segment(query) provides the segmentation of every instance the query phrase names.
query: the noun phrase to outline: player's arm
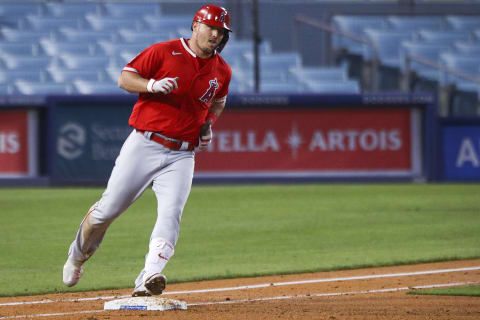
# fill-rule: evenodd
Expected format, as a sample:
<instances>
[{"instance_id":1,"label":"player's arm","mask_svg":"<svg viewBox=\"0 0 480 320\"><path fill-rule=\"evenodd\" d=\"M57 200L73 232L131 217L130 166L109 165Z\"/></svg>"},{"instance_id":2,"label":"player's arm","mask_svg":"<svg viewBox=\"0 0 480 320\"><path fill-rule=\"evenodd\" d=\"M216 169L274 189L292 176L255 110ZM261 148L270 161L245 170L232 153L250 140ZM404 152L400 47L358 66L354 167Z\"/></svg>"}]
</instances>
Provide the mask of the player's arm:
<instances>
[{"instance_id":1,"label":"player's arm","mask_svg":"<svg viewBox=\"0 0 480 320\"><path fill-rule=\"evenodd\" d=\"M118 86L128 92L133 93L144 93L148 92L152 93L156 93L160 92L164 94L168 94L178 87L177 81L179 77L173 78L164 78L160 80L150 79L146 79L137 73L123 70L120 75L118 79Z\"/></svg>"}]
</instances>

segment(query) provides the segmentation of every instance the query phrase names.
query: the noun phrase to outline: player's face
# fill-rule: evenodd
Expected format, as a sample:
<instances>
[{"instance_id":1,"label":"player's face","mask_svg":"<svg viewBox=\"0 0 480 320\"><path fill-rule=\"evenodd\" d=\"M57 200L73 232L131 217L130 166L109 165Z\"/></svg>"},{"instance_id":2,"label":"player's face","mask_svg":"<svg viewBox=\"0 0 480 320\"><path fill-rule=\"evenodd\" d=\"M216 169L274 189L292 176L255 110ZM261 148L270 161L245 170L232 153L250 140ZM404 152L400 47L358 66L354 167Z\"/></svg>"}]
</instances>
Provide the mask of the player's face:
<instances>
[{"instance_id":1,"label":"player's face","mask_svg":"<svg viewBox=\"0 0 480 320\"><path fill-rule=\"evenodd\" d=\"M202 52L202 56L211 56L216 48L222 40L225 32L223 28L211 26L202 23L196 22L194 27L194 31L196 34L195 39L196 37L196 45L201 52Z\"/></svg>"}]
</instances>

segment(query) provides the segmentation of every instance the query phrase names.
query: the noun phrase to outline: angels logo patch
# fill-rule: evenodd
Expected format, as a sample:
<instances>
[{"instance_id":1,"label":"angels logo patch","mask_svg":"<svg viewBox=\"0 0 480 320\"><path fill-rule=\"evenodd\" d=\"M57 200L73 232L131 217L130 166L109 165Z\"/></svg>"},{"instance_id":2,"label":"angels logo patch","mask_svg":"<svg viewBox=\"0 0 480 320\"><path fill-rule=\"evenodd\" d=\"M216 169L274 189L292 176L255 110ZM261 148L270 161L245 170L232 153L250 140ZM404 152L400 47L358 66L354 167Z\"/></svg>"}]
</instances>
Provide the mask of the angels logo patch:
<instances>
[{"instance_id":1,"label":"angels logo patch","mask_svg":"<svg viewBox=\"0 0 480 320\"><path fill-rule=\"evenodd\" d=\"M199 100L205 103L209 103L214 96L215 96L216 90L217 90L219 86L218 85L217 78L215 78L209 81L209 87Z\"/></svg>"}]
</instances>

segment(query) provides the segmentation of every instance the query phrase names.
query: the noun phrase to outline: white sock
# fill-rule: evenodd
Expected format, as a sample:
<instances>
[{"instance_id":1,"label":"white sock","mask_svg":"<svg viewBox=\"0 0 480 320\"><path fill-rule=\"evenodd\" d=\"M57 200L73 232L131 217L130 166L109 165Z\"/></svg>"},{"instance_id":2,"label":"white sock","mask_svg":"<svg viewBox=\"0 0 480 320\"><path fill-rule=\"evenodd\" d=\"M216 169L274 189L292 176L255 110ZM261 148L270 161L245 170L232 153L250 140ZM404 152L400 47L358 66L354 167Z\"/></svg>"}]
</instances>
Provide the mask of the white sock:
<instances>
[{"instance_id":1,"label":"white sock","mask_svg":"<svg viewBox=\"0 0 480 320\"><path fill-rule=\"evenodd\" d=\"M168 241L162 238L155 238L150 241L149 247L149 252L146 259L145 266L145 273L143 277L144 280L150 277L151 275L162 272L170 258L174 255L174 246Z\"/></svg>"}]
</instances>

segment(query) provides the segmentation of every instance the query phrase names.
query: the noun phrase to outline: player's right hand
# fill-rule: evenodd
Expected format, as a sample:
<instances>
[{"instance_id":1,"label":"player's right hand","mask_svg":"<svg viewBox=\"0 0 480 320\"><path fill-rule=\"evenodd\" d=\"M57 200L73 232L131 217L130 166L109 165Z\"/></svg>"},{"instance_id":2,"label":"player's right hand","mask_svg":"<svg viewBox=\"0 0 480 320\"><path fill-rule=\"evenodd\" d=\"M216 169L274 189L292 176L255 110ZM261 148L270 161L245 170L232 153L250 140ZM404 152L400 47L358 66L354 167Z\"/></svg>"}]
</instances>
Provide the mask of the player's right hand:
<instances>
[{"instance_id":1,"label":"player's right hand","mask_svg":"<svg viewBox=\"0 0 480 320\"><path fill-rule=\"evenodd\" d=\"M153 93L157 93L160 92L166 95L167 94L171 93L174 89L178 89L178 85L177 83L178 77L172 78L167 77L160 80L158 80L154 81L151 87Z\"/></svg>"},{"instance_id":2,"label":"player's right hand","mask_svg":"<svg viewBox=\"0 0 480 320\"><path fill-rule=\"evenodd\" d=\"M212 120L207 120L202 126L200 132L199 141L199 145L197 149L197 151L202 151L207 149L209 144L211 143L213 137L213 133L211 125L212 125Z\"/></svg>"}]
</instances>

